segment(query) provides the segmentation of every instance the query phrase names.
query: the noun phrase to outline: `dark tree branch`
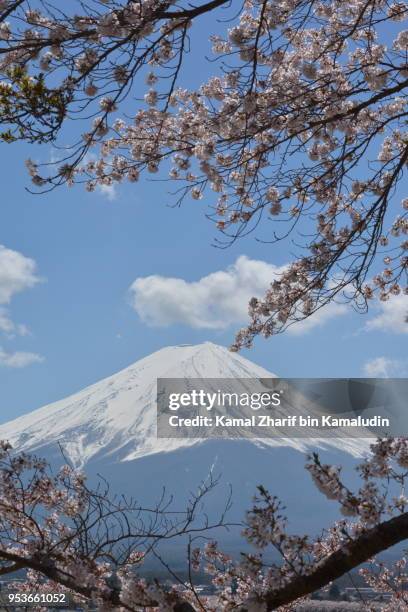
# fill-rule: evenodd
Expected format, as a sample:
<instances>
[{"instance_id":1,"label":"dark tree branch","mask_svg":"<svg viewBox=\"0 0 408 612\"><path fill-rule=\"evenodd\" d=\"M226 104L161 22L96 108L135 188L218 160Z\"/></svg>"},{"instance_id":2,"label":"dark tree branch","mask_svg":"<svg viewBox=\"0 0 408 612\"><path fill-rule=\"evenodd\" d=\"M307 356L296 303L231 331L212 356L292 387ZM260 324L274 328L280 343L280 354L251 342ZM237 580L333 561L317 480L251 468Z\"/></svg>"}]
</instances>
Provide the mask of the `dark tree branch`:
<instances>
[{"instance_id":1,"label":"dark tree branch","mask_svg":"<svg viewBox=\"0 0 408 612\"><path fill-rule=\"evenodd\" d=\"M298 576L281 589L268 593L265 598L268 611L276 609L300 598L309 595L362 564L381 552L408 538L408 512L377 525L368 530L340 550L333 553L309 574Z\"/></svg>"}]
</instances>

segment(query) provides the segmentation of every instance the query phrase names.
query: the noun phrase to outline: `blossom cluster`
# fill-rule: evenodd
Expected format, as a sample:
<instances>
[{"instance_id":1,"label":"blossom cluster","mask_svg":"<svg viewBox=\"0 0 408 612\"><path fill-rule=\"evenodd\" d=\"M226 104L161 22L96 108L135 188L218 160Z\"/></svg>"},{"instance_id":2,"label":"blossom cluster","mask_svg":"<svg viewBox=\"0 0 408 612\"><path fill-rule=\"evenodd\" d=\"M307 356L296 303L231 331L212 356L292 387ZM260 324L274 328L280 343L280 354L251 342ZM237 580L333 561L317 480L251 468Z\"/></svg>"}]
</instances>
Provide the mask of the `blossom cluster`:
<instances>
[{"instance_id":1,"label":"blossom cluster","mask_svg":"<svg viewBox=\"0 0 408 612\"><path fill-rule=\"evenodd\" d=\"M179 87L179 77L190 42L189 30L195 18L227 2L208 2L196 8L171 1L120 2L108 0L97 7L91 2L77 14L59 14L57 19L47 8L28 8L24 2L1 25L1 36L6 48L0 59L0 74L15 66L40 73L70 95L65 108L66 116L93 117L71 155L49 176L30 161L29 169L33 182L40 187L84 181L88 190L126 180L135 183L143 171L155 175L161 169L180 184L179 196L199 200L208 194L211 214L226 244L262 226L262 239L273 243L296 231L294 260L271 285L264 296L255 296L249 305L250 325L238 333L232 349L250 345L257 334L270 336L307 317L336 297L352 301L363 310L375 296L384 301L407 291L408 247L407 199L394 194L408 163L407 106L407 2L382 0L245 0L224 33L211 36L215 73L194 90ZM138 99L130 118L124 99L135 92Z\"/></svg>"}]
</instances>

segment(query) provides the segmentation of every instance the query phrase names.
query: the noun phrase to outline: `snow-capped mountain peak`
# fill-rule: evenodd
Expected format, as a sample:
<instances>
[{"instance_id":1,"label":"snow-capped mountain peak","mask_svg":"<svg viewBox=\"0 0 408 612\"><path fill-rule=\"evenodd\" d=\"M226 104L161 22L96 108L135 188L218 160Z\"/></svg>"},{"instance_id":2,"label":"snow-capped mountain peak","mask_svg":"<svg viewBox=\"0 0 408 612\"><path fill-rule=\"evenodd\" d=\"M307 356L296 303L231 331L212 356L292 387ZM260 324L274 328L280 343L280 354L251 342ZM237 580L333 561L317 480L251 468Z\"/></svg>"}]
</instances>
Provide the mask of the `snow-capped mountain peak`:
<instances>
[{"instance_id":1,"label":"snow-capped mountain peak","mask_svg":"<svg viewBox=\"0 0 408 612\"><path fill-rule=\"evenodd\" d=\"M164 348L138 361L126 368L64 399L48 405L0 426L0 439L8 439L17 450L34 451L41 456L60 455L59 445L63 448L65 454L76 466L81 467L93 460L107 461L111 463L126 462L159 453L175 451L183 448L200 445L207 441L199 439L161 439L156 437L156 399L158 378L205 379L263 379L277 376L222 346L207 342L202 344L173 346ZM364 444L358 439L332 438L320 441L294 437L259 440L247 439L248 443L264 447L285 446L304 451L310 447L310 443L323 447L336 447L353 455L361 454Z\"/></svg>"},{"instance_id":2,"label":"snow-capped mountain peak","mask_svg":"<svg viewBox=\"0 0 408 612\"><path fill-rule=\"evenodd\" d=\"M93 458L110 455L113 461L129 460L154 453L174 450L181 447L197 444L198 440L161 440L156 438L156 378L267 378L275 375L221 346L208 342L199 345L186 345L166 347L140 360L121 371L98 382L64 399L48 405L0 426L0 439L9 439L18 450L31 451L61 445L74 464L81 466Z\"/></svg>"}]
</instances>

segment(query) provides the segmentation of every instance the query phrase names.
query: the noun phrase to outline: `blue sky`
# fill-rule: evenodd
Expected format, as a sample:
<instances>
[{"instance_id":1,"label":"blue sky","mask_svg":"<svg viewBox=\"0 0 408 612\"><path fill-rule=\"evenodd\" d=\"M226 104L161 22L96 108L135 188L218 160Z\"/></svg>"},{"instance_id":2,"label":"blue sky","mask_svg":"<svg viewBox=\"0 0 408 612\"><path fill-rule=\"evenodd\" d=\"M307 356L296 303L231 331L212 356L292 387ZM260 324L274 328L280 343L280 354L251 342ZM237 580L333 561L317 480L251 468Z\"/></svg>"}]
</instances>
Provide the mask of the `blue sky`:
<instances>
[{"instance_id":1,"label":"blue sky","mask_svg":"<svg viewBox=\"0 0 408 612\"><path fill-rule=\"evenodd\" d=\"M246 293L254 287L262 287L272 266L280 266L288 261L288 245L261 245L251 235L223 251L212 246L217 233L212 223L205 218L206 202L186 201L181 208L172 208L168 184L143 181L135 185L122 185L113 191L88 193L80 186L60 189L48 194L34 196L26 191L29 181L24 165L26 157L51 157L51 149L44 145L41 151L27 145L1 145L1 192L0 243L10 251L0 251L0 361L0 382L3 398L0 422L4 422L49 402L57 400L122 368L163 346L209 340L224 345L230 344L246 306ZM334 309L325 321L302 333L288 333L267 341L259 338L251 352L243 351L244 355L279 375L304 377L382 375L407 375L406 339L399 317L400 310L374 310L366 317L347 310ZM6 274L2 270L2 256L13 263ZM183 312L176 297L183 294ZM187 81L195 80L192 73L187 73ZM225 286L231 286L233 292L229 296Z\"/></svg>"}]
</instances>

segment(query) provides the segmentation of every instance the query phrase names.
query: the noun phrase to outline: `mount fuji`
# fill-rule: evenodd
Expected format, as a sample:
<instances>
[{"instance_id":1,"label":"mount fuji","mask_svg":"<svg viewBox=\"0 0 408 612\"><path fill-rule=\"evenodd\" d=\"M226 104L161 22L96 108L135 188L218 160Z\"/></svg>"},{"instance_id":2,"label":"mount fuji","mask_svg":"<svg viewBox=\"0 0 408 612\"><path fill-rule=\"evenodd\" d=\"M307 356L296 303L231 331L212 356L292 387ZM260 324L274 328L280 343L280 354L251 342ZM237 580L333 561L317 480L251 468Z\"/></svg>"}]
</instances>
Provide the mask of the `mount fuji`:
<instances>
[{"instance_id":1,"label":"mount fuji","mask_svg":"<svg viewBox=\"0 0 408 612\"><path fill-rule=\"evenodd\" d=\"M181 505L210 473L220 477L220 481L209 501L208 513L221 509L231 486L233 519L242 519L244 511L249 507L257 485L262 484L281 497L291 511L290 518L296 523L301 522L302 531L314 531L337 516L337 509L321 498L304 469L305 454L318 446L326 461L351 467L366 449L361 440L329 439L312 442L304 438L256 440L246 439L157 439L156 434L156 378L272 378L274 374L223 347L210 343L163 348L123 370L64 399L41 408L0 426L0 439L8 439L16 450L36 453L52 462L62 462L61 449L73 465L84 470L92 477L101 474L110 484L111 490L139 497L146 503L154 503L165 488Z\"/></svg>"}]
</instances>

